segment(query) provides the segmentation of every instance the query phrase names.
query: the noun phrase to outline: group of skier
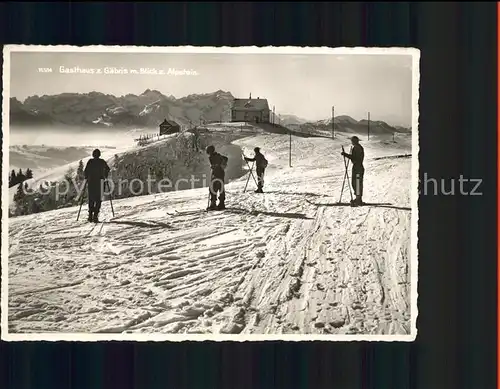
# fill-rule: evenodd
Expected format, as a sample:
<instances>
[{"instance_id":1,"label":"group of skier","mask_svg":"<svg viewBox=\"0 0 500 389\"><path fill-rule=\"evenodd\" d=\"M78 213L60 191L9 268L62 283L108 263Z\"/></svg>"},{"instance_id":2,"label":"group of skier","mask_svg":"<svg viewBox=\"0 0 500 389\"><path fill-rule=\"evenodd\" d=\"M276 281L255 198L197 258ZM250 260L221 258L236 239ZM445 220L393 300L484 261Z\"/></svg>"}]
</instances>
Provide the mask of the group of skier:
<instances>
[{"instance_id":1,"label":"group of skier","mask_svg":"<svg viewBox=\"0 0 500 389\"><path fill-rule=\"evenodd\" d=\"M88 187L89 209L88 222L97 222L102 200L102 183L109 175L110 169L106 161L100 158L101 152L97 149L92 154L93 158L89 160L84 170L85 177ZM224 210L226 197L224 186L225 176L225 171L229 158L221 154L216 151L214 146L211 145L206 148L211 169L211 175L209 191L209 204L207 210ZM352 162L351 182L355 195L355 199L351 200L351 205L356 206L363 205L362 197L363 191L364 168L363 164L364 156L364 148L360 145L358 136L351 137L352 148L350 154L342 151L341 155ZM263 193L264 179L265 170L268 164L267 160L261 152L259 147L254 147L254 157L244 157L246 162L254 162L257 176L257 189L254 193Z\"/></svg>"},{"instance_id":2,"label":"group of skier","mask_svg":"<svg viewBox=\"0 0 500 389\"><path fill-rule=\"evenodd\" d=\"M207 210L221 210L225 209L225 197L224 184L225 174L224 170L227 165L228 158L216 152L214 146L208 146L206 150L208 155L212 171L211 177L210 194L210 203ZM360 206L364 204L362 200L363 189L364 169L363 163L364 159L364 149L361 145L358 137L354 136L350 138L352 145L351 153L347 153L342 151L341 155L352 162L351 179L351 184L355 194L355 198L351 200L351 206ZM255 168L257 176L257 189L254 193L263 193L264 179L264 175L268 162L264 155L261 152L259 146L254 149L255 154L254 158L244 157L245 161L250 162L255 162ZM217 194L219 194L219 202L217 205Z\"/></svg>"},{"instance_id":3,"label":"group of skier","mask_svg":"<svg viewBox=\"0 0 500 389\"><path fill-rule=\"evenodd\" d=\"M225 169L227 165L228 158L215 151L215 147L211 145L206 148L206 151L209 157L209 161L211 166L210 195L210 202L207 210L221 210L225 209L225 192L224 187L225 173ZM264 179L264 175L268 162L264 155L260 151L260 147L255 147L254 152L255 154L253 158L248 157L244 157L246 162L255 162L257 178L257 189L254 193L263 193ZM217 193L219 202L217 205Z\"/></svg>"}]
</instances>

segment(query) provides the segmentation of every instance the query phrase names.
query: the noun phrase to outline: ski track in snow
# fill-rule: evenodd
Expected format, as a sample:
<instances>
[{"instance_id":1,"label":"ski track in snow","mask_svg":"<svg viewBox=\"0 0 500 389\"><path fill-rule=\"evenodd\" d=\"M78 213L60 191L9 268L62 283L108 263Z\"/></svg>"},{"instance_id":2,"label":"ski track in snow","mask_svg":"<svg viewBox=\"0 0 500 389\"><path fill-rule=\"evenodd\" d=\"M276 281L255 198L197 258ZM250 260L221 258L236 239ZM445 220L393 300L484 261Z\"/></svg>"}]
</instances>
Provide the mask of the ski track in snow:
<instances>
[{"instance_id":1,"label":"ski track in snow","mask_svg":"<svg viewBox=\"0 0 500 389\"><path fill-rule=\"evenodd\" d=\"M103 202L100 224L86 223L87 212L84 205L79 222L75 221L78 207L9 219L9 332L163 333L290 334L410 334L410 220L411 158L372 159L377 156L401 154L401 150L365 141L365 201L380 204L353 208L337 205L345 169L339 148L342 143L308 138L294 139L293 168L288 168L288 137L278 135L258 135L237 141L247 152L258 144L270 162L263 194L254 194L255 184L250 180L248 192L242 193L247 176L227 185L227 211L206 212L207 188L118 200L113 203L116 217L111 217L109 203ZM342 202L349 202L349 191L346 185Z\"/></svg>"}]
</instances>

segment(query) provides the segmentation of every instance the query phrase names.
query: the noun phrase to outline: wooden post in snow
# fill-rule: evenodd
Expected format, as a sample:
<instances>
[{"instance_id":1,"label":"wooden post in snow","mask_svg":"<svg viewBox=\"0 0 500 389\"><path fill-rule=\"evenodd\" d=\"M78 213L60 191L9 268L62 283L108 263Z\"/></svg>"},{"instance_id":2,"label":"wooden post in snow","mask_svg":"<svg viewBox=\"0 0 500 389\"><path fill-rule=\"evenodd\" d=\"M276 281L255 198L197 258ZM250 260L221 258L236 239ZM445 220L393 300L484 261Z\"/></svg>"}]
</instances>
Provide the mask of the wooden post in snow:
<instances>
[{"instance_id":1,"label":"wooden post in snow","mask_svg":"<svg viewBox=\"0 0 500 389\"><path fill-rule=\"evenodd\" d=\"M333 105L332 108L332 139L336 138L335 137L334 126L335 115L334 117L335 110Z\"/></svg>"},{"instance_id":2,"label":"wooden post in snow","mask_svg":"<svg viewBox=\"0 0 500 389\"><path fill-rule=\"evenodd\" d=\"M368 141L370 138L370 112L368 112L368 126L367 130L368 136Z\"/></svg>"}]
</instances>

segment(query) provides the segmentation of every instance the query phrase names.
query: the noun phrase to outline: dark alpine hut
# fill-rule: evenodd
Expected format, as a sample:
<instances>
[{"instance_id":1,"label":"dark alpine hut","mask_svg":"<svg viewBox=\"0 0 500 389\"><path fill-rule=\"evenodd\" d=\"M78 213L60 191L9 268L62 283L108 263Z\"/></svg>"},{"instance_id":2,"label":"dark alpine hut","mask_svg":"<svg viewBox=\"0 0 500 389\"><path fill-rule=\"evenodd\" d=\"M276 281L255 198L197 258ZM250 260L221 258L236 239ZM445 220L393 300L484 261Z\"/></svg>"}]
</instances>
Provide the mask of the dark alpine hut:
<instances>
[{"instance_id":1,"label":"dark alpine hut","mask_svg":"<svg viewBox=\"0 0 500 389\"><path fill-rule=\"evenodd\" d=\"M180 131L180 126L175 121L171 120L164 119L164 120L159 126L160 130L159 135L164 135L181 132Z\"/></svg>"}]
</instances>

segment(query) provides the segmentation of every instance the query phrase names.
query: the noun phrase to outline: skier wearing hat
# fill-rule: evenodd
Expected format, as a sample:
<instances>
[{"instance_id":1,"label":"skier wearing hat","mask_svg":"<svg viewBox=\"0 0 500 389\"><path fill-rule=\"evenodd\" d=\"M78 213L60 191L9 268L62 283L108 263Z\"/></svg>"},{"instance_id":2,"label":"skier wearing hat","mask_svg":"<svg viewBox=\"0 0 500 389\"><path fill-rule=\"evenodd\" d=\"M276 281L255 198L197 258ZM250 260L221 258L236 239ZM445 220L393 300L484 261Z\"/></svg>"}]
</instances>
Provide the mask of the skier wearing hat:
<instances>
[{"instance_id":1,"label":"skier wearing hat","mask_svg":"<svg viewBox=\"0 0 500 389\"><path fill-rule=\"evenodd\" d=\"M352 149L351 154L343 152L342 151L341 155L348 158L352 161L352 174L351 178L352 182L352 186L356 197L352 202L352 205L356 206L359 205L363 205L362 197L363 193L363 188L364 168L363 164L364 156L364 151L363 147L359 143L359 138L356 136L351 137Z\"/></svg>"},{"instance_id":2,"label":"skier wearing hat","mask_svg":"<svg viewBox=\"0 0 500 389\"><path fill-rule=\"evenodd\" d=\"M206 148L206 151L209 156L209 160L211 167L210 197L210 204L207 210L221 210L225 209L225 191L224 189L225 173L224 169L227 167L228 158L216 152L214 146L211 145ZM216 204L217 198L217 193L219 193L219 205Z\"/></svg>"},{"instance_id":3,"label":"skier wearing hat","mask_svg":"<svg viewBox=\"0 0 500 389\"><path fill-rule=\"evenodd\" d=\"M93 158L89 160L84 170L84 176L87 181L89 205L89 213L88 222L98 222L98 216L102 201L102 197L103 181L109 176L110 169L106 161L100 158L101 154L100 149L95 149L92 154Z\"/></svg>"},{"instance_id":4,"label":"skier wearing hat","mask_svg":"<svg viewBox=\"0 0 500 389\"><path fill-rule=\"evenodd\" d=\"M254 150L255 154L254 158L250 158L244 157L247 162L250 161L255 161L256 163L256 173L258 178L257 181L258 187L256 191L254 192L259 193L263 193L264 177L265 170L268 164L268 162L264 155L260 152L260 148L255 146Z\"/></svg>"}]
</instances>

